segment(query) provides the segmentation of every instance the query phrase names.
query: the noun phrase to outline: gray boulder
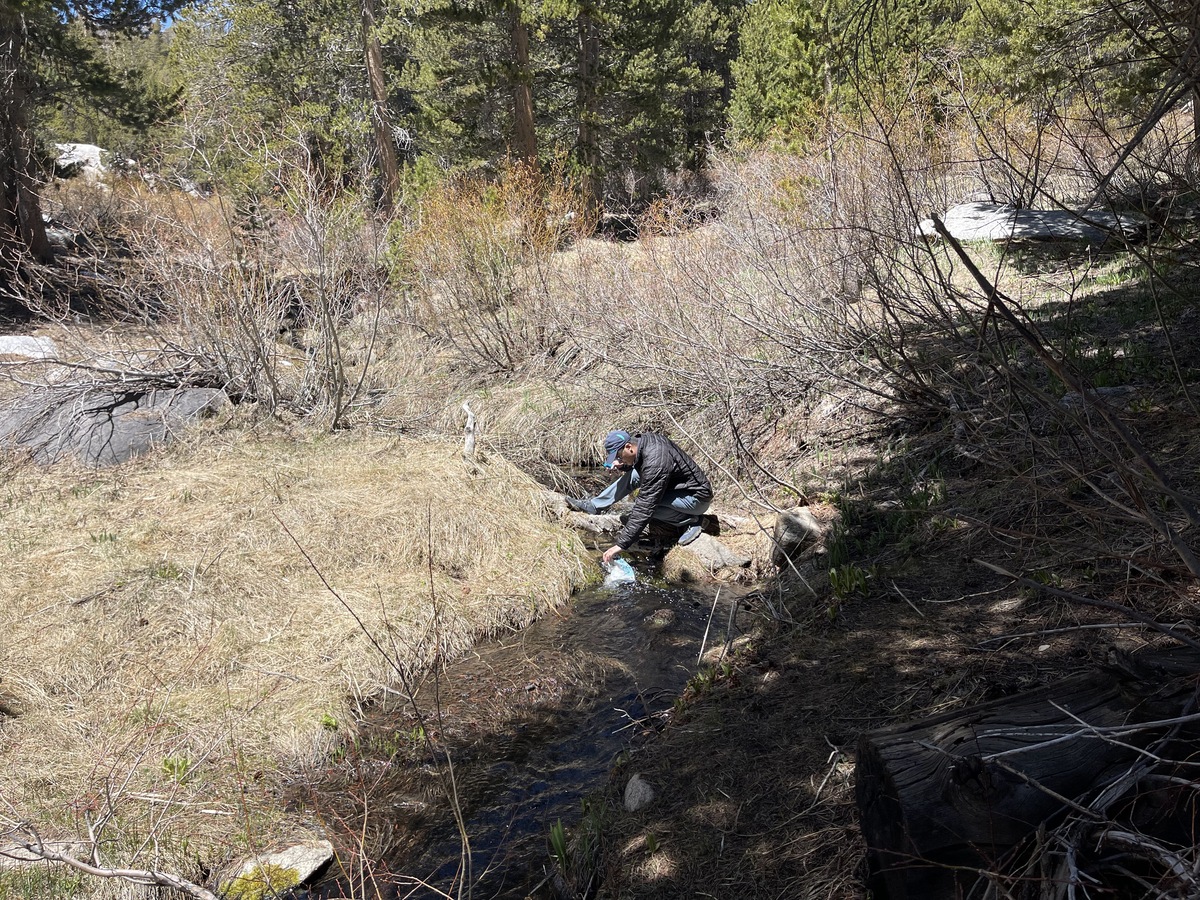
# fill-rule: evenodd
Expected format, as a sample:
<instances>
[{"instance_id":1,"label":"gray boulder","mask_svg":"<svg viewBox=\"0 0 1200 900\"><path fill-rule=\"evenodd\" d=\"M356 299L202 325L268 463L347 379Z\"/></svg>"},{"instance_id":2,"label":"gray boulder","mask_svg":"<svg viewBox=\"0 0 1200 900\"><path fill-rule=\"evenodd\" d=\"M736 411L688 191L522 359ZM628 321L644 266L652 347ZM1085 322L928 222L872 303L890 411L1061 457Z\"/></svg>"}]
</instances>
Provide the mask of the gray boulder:
<instances>
[{"instance_id":1,"label":"gray boulder","mask_svg":"<svg viewBox=\"0 0 1200 900\"><path fill-rule=\"evenodd\" d=\"M794 509L782 511L777 515L773 536L772 551L772 564L783 568L789 560L795 560L803 551L820 542L824 533L823 528L807 507L799 507Z\"/></svg>"},{"instance_id":2,"label":"gray boulder","mask_svg":"<svg viewBox=\"0 0 1200 900\"><path fill-rule=\"evenodd\" d=\"M0 411L0 448L28 451L38 463L51 463L72 457L87 465L97 467L122 463L168 441L188 424L223 407L229 401L223 390L207 388L152 389L76 388L37 388Z\"/></svg>"},{"instance_id":3,"label":"gray boulder","mask_svg":"<svg viewBox=\"0 0 1200 900\"><path fill-rule=\"evenodd\" d=\"M1091 210L1079 215L1067 210L1044 210L1020 209L1011 205L991 202L973 202L954 206L948 209L942 218L943 223L951 236L960 241L1049 240L1085 242L1097 246L1110 239L1133 239L1144 235L1147 225L1146 219L1130 214L1114 214L1098 210ZM923 236L933 238L939 237L932 220L928 219L920 223L918 231Z\"/></svg>"},{"instance_id":4,"label":"gray boulder","mask_svg":"<svg viewBox=\"0 0 1200 900\"><path fill-rule=\"evenodd\" d=\"M59 143L54 145L58 153L54 164L56 175L61 178L68 178L79 176L90 182L100 181L108 171L108 161L112 154L96 145L80 143Z\"/></svg>"}]
</instances>

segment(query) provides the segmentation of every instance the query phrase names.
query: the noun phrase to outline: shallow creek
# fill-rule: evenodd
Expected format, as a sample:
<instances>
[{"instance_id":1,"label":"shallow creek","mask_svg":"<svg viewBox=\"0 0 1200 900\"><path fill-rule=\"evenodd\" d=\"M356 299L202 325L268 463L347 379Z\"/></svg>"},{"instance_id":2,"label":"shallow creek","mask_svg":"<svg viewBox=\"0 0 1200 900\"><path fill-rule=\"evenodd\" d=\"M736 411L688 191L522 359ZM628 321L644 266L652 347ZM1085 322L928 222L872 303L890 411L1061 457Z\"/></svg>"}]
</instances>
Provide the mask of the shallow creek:
<instances>
[{"instance_id":1,"label":"shallow creek","mask_svg":"<svg viewBox=\"0 0 1200 900\"><path fill-rule=\"evenodd\" d=\"M708 585L696 589L655 584L646 558L633 557L637 583L588 588L576 594L568 607L513 635L482 645L469 657L448 667L438 680L421 686L415 705L398 699L378 707L336 776L308 793L304 800L326 824L356 838L362 857L374 860L374 883L390 882L395 897L474 896L545 896L550 861L549 829L559 820L570 830L580 823L586 799L601 792L618 757L662 724L689 679L698 671L700 647L723 647L732 604L743 590ZM469 876L448 794L445 758L430 755L422 738L427 731L449 752L464 828L470 843ZM335 897L348 893L346 884L328 883L314 891L314 896Z\"/></svg>"}]
</instances>

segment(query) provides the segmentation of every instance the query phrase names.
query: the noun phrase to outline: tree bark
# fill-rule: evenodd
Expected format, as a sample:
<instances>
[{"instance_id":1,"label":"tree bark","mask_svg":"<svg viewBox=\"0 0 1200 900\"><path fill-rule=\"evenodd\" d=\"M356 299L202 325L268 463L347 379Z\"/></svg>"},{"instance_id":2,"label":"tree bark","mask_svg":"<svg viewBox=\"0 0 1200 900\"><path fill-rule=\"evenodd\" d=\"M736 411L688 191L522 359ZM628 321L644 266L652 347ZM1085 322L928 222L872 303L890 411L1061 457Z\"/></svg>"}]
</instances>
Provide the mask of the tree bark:
<instances>
[{"instance_id":1,"label":"tree bark","mask_svg":"<svg viewBox=\"0 0 1200 900\"><path fill-rule=\"evenodd\" d=\"M577 73L577 156L583 175L583 188L586 204L591 212L598 206L600 190L600 164L599 137L597 131L598 111L597 107L600 47L598 28L591 5L585 2L580 5L577 21L579 49Z\"/></svg>"},{"instance_id":2,"label":"tree bark","mask_svg":"<svg viewBox=\"0 0 1200 900\"><path fill-rule=\"evenodd\" d=\"M5 3L0 8L0 97L0 177L0 287L6 286L24 256L28 255L42 262L52 262L54 253L48 239L41 213L29 142L27 109L28 93L24 56L24 22L19 14Z\"/></svg>"},{"instance_id":3,"label":"tree bark","mask_svg":"<svg viewBox=\"0 0 1200 900\"><path fill-rule=\"evenodd\" d=\"M519 159L533 167L537 162L537 142L534 121L532 90L533 78L530 65L529 40L528 28L522 17L519 3L513 2L509 4L510 29L513 57L514 141L513 150Z\"/></svg>"},{"instance_id":4,"label":"tree bark","mask_svg":"<svg viewBox=\"0 0 1200 900\"><path fill-rule=\"evenodd\" d=\"M858 746L855 790L875 893L893 900L935 900L968 895L981 870L995 871L1006 854L1042 826L1069 812L1075 799L1120 777L1138 756L1138 749L1163 733L1164 728L1108 739L1080 723L1099 729L1164 720L1180 715L1194 694L1200 655L1188 648L1126 662L1126 667L1079 675L1040 690L975 706L961 711L864 735Z\"/></svg>"},{"instance_id":5,"label":"tree bark","mask_svg":"<svg viewBox=\"0 0 1200 900\"><path fill-rule=\"evenodd\" d=\"M391 212L400 189L399 163L393 139L391 118L388 106L388 95L381 48L376 31L376 18L374 0L362 0L361 10L364 54L372 100L372 120L383 185L382 204L386 212Z\"/></svg>"}]
</instances>

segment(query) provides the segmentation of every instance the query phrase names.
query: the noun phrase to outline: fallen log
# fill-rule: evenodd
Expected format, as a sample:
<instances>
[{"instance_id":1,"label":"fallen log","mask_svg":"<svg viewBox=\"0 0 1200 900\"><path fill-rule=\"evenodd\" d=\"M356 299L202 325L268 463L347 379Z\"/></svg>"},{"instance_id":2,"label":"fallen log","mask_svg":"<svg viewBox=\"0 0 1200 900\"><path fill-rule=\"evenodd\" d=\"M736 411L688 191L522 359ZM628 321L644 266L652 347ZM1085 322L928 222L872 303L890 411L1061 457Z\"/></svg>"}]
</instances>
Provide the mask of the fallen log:
<instances>
[{"instance_id":1,"label":"fallen log","mask_svg":"<svg viewBox=\"0 0 1200 900\"><path fill-rule=\"evenodd\" d=\"M1041 827L1050 825L1072 809L1079 811L1088 794L1122 777L1145 747L1168 732L1170 722L1192 708L1200 665L1200 653L1185 647L1131 657L1114 652L1104 669L1071 677L1051 686L914 723L890 727L863 735L859 741L856 771L856 796L873 894L896 900L928 900L967 896L982 872L997 872L1008 853ZM1196 721L1185 725L1184 739L1200 737Z\"/></svg>"}]
</instances>

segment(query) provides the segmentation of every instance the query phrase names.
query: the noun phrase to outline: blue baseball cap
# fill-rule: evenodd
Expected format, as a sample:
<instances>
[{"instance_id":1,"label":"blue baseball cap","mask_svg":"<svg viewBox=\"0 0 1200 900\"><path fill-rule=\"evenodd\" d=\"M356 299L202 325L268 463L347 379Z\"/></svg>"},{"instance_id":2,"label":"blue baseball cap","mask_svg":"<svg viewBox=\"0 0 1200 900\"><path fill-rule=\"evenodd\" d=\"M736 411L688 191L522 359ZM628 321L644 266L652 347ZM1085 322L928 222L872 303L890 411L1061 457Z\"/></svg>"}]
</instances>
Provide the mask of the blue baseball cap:
<instances>
[{"instance_id":1,"label":"blue baseball cap","mask_svg":"<svg viewBox=\"0 0 1200 900\"><path fill-rule=\"evenodd\" d=\"M604 443L605 450L607 455L603 466L610 468L614 465L617 455L625 445L631 441L631 437L628 432L621 430L614 430L607 433Z\"/></svg>"}]
</instances>

